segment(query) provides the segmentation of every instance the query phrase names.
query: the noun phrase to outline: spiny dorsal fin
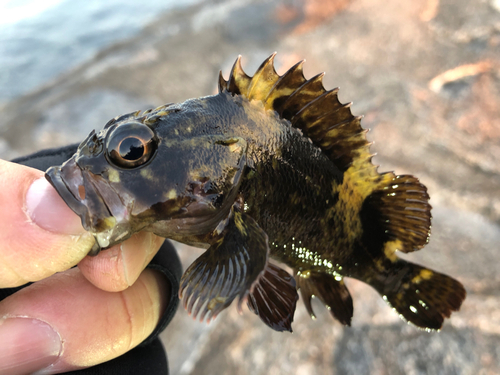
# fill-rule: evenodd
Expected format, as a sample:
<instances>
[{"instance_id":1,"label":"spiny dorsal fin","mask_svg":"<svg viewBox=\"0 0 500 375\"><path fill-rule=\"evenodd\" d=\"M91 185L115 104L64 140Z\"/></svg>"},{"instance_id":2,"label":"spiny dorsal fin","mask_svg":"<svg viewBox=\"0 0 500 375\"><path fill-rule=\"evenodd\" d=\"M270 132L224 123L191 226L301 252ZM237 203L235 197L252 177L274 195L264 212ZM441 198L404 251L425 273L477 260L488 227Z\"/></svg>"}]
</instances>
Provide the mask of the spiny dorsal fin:
<instances>
[{"instance_id":1,"label":"spiny dorsal fin","mask_svg":"<svg viewBox=\"0 0 500 375\"><path fill-rule=\"evenodd\" d=\"M353 116L350 109L351 103L343 104L338 99L338 89L326 91L322 82L324 73L319 74L308 80L303 75L303 61L299 62L281 76L276 73L273 64L275 53L262 63L253 77L249 77L242 69L240 56L235 62L228 81L223 80L222 73L219 78L219 92L227 91L234 95L242 95L248 99L261 101L265 109L276 111L281 118L289 120L292 126L297 128L325 153L344 174L343 183L339 188L344 191L338 204L360 209L369 223L363 226L365 232L378 236L382 239L387 256L392 256L396 249L405 252L416 251L427 243L430 231L431 208L426 188L413 176L396 176L392 172L379 174L371 161L373 155L369 151L370 143L366 138L366 130L361 127L361 116ZM372 227L377 229L376 234L369 231Z\"/></svg>"},{"instance_id":2,"label":"spiny dorsal fin","mask_svg":"<svg viewBox=\"0 0 500 375\"><path fill-rule=\"evenodd\" d=\"M324 87L322 81L324 73L319 74L308 80L304 77L302 68L304 61L300 61L281 76L276 73L273 63L276 52L267 58L257 70L253 77L249 77L243 70L241 66L241 56L238 57L231 71L230 78L226 82L220 73L219 78L219 92L226 90L234 95L241 95L251 100L261 101L266 109L276 111L281 117L290 121L293 126L301 130L305 136L309 137L337 166L340 170L345 171L356 161L356 169L361 169L375 178L378 174L375 167L371 163L371 156L365 130L360 125L360 117L354 117L350 110L350 103L342 104L337 97L338 89L327 91Z\"/></svg>"}]
</instances>

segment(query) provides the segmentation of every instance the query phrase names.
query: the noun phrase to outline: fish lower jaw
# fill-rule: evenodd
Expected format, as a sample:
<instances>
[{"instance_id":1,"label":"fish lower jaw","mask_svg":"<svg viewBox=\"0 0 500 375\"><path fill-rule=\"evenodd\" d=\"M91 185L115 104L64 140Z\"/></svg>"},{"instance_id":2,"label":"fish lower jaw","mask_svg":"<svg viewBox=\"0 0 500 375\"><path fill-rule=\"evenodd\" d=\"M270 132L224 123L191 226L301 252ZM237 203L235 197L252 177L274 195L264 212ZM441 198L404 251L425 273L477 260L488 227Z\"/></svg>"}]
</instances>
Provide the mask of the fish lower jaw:
<instances>
[{"instance_id":1,"label":"fish lower jaw","mask_svg":"<svg viewBox=\"0 0 500 375\"><path fill-rule=\"evenodd\" d=\"M122 227L116 226L115 227L99 232L92 233L95 239L95 243L89 254L93 256L98 254L102 250L106 249L116 244L121 242L130 237L130 232Z\"/></svg>"}]
</instances>

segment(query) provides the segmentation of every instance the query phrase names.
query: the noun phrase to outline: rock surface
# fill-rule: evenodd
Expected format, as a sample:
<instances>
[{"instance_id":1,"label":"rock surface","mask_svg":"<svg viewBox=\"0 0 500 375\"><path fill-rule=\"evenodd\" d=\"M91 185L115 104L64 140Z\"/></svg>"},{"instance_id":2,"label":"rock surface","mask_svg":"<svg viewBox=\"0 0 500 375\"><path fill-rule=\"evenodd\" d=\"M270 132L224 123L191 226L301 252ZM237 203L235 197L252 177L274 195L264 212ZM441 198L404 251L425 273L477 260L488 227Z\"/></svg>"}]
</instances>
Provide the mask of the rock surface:
<instances>
[{"instance_id":1,"label":"rock surface","mask_svg":"<svg viewBox=\"0 0 500 375\"><path fill-rule=\"evenodd\" d=\"M134 38L105 50L92 60L32 93L0 107L0 157L10 158L39 149L81 141L92 128L99 128L117 114L215 93L219 68L226 76L236 56L242 53L244 68L251 76L262 60L276 49L276 68L281 73L300 59L307 58L305 73L307 77L326 70L325 88L341 87L340 99L345 102L354 100L353 114L366 114L362 125L373 130L368 135L380 169L415 174L429 189L433 211L433 233L429 245L420 252L404 256L459 278L469 292L460 312L453 315L440 334L422 332L403 323L372 289L354 280L347 280L355 303L352 328L342 328L319 303L314 305L319 319L312 321L299 301L292 334L273 332L247 311L240 317L233 305L209 325L193 321L181 309L163 334L172 374L500 374L500 141L500 2L496 0L427 0L423 1L373 0L296 0L275 2L218 0L166 14ZM200 252L179 244L183 265L188 266Z\"/></svg>"}]
</instances>

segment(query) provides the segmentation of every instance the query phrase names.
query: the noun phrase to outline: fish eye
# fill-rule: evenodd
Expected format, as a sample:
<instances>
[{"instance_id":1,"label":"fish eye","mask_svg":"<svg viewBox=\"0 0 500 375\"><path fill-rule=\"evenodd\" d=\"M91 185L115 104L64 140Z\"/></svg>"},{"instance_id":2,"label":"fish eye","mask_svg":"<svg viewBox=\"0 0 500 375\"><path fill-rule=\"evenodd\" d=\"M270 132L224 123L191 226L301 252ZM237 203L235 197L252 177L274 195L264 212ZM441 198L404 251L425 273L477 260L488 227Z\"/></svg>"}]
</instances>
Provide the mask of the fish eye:
<instances>
[{"instance_id":1,"label":"fish eye","mask_svg":"<svg viewBox=\"0 0 500 375\"><path fill-rule=\"evenodd\" d=\"M122 168L134 168L144 164L149 161L154 154L157 144L154 132L147 126L138 122L132 122L117 126L109 135L106 144L106 154L109 161L115 165Z\"/></svg>"}]
</instances>

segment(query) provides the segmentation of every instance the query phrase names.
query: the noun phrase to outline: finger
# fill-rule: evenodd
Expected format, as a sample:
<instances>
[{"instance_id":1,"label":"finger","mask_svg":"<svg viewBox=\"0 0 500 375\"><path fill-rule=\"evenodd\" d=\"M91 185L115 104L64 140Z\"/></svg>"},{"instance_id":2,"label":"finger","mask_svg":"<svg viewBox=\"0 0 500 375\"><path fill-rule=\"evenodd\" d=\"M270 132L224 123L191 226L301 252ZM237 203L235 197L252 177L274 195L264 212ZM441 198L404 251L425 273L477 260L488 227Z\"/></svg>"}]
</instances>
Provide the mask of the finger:
<instances>
[{"instance_id":1,"label":"finger","mask_svg":"<svg viewBox=\"0 0 500 375\"><path fill-rule=\"evenodd\" d=\"M163 243L164 239L155 235L150 232L141 232L134 235L123 243L101 252L95 257L88 256L81 261L78 265L83 275L92 283L101 289L108 291L120 291L125 289L132 285L156 254Z\"/></svg>"},{"instance_id":2,"label":"finger","mask_svg":"<svg viewBox=\"0 0 500 375\"><path fill-rule=\"evenodd\" d=\"M2 345L0 352L0 373L19 374L31 373L41 369L43 374L58 373L88 367L110 360L121 355L136 346L151 334L158 322L170 297L170 286L166 278L157 271L145 270L134 285L124 291L115 293L103 291L90 283L81 273L77 267L31 285L0 302L0 341Z\"/></svg>"},{"instance_id":3,"label":"finger","mask_svg":"<svg viewBox=\"0 0 500 375\"><path fill-rule=\"evenodd\" d=\"M43 177L43 173L31 168L0 160L0 237L0 287L12 287L24 284L29 281L39 280L60 271L66 270L79 262L89 251L94 241L93 237L84 230L77 215L69 209L57 193Z\"/></svg>"}]
</instances>

